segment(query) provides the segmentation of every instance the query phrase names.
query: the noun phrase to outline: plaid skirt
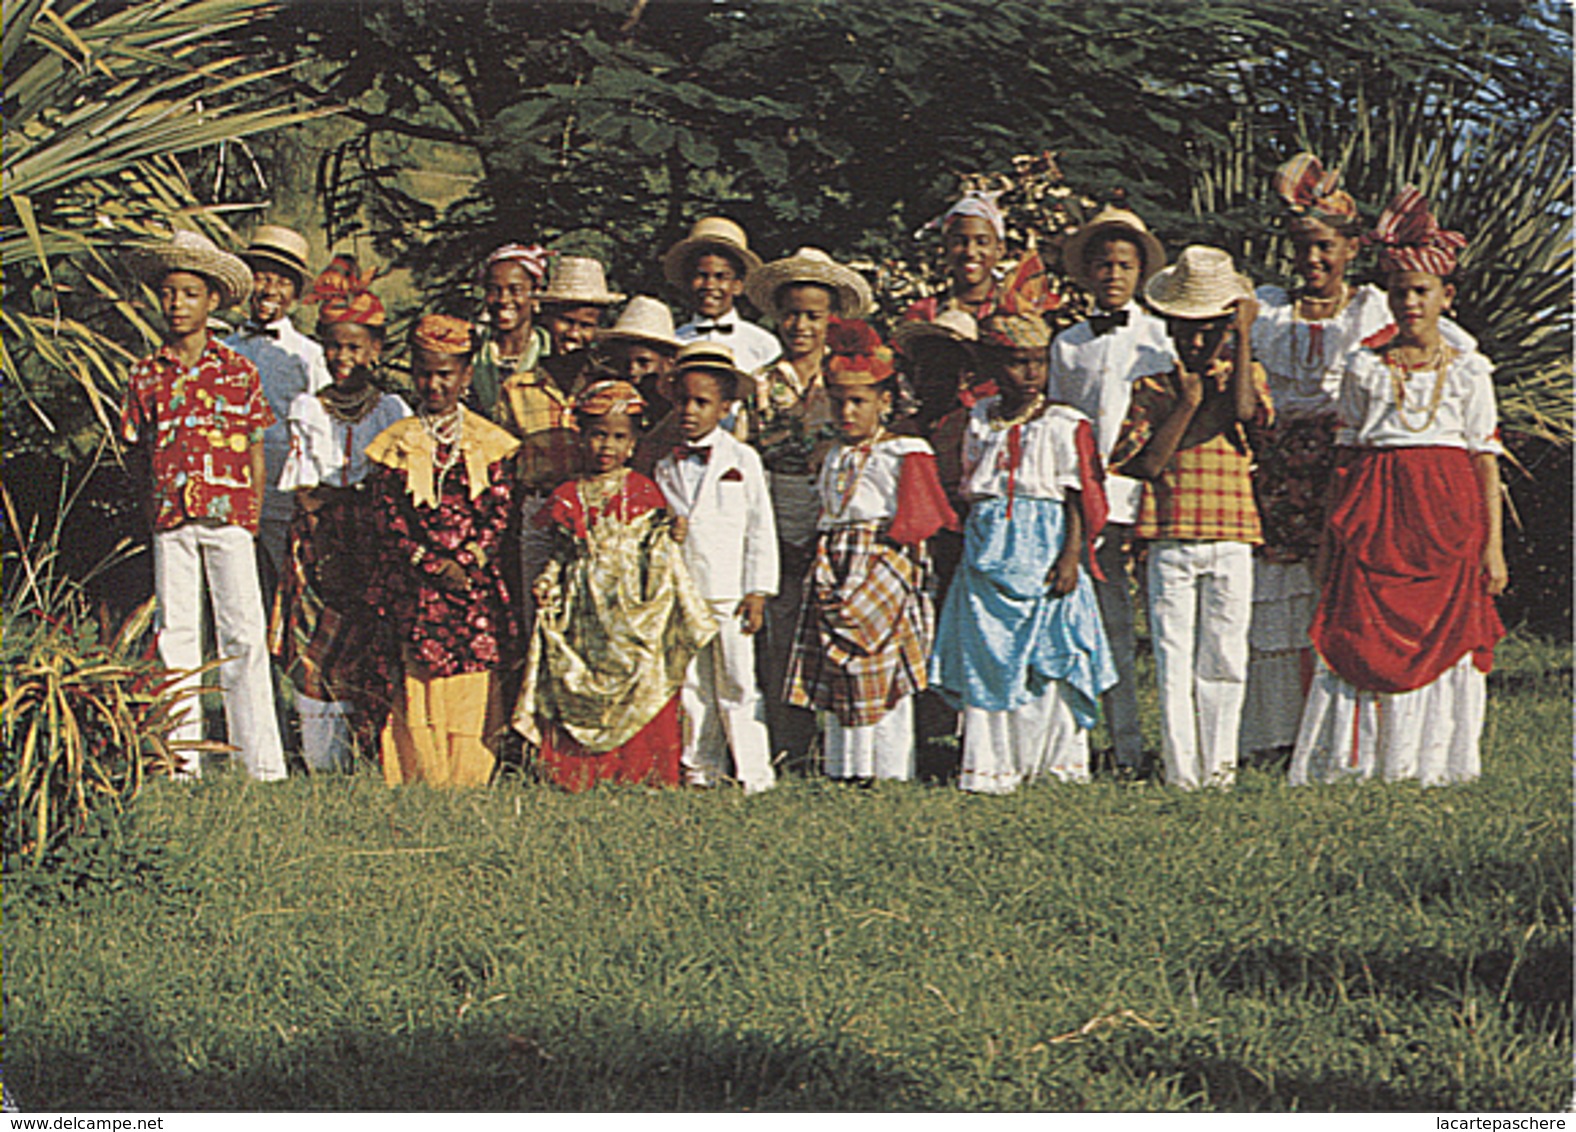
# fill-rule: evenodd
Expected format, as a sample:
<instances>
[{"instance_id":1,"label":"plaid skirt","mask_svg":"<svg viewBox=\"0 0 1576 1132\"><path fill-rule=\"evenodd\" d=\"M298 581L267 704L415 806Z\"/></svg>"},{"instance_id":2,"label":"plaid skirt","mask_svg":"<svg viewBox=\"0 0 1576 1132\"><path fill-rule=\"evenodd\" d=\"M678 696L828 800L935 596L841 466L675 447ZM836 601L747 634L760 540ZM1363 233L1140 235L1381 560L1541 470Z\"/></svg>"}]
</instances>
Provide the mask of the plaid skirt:
<instances>
[{"instance_id":1,"label":"plaid skirt","mask_svg":"<svg viewBox=\"0 0 1576 1132\"><path fill-rule=\"evenodd\" d=\"M902 546L886 540L877 524L860 524L823 531L817 541L814 561L808 574L786 681L785 697L789 704L830 712L845 726L868 726L879 722L902 698L927 688L927 663L934 632L934 609L930 594L931 566L924 545Z\"/></svg>"},{"instance_id":2,"label":"plaid skirt","mask_svg":"<svg viewBox=\"0 0 1576 1132\"><path fill-rule=\"evenodd\" d=\"M367 726L375 730L390 702L395 670L391 637L361 593L377 562L370 495L354 489L319 488L313 492L310 504L298 503L290 528L287 554L270 621L268 646L299 693L325 701L352 702Z\"/></svg>"}]
</instances>

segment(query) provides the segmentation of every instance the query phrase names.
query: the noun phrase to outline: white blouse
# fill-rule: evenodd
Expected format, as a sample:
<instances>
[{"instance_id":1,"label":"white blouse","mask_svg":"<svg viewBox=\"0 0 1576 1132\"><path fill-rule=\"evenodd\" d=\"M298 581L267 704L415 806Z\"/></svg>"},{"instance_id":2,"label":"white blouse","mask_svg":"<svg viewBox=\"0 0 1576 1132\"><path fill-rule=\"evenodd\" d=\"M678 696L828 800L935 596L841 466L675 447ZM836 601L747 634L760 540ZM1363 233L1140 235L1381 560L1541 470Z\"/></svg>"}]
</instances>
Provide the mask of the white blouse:
<instances>
[{"instance_id":1,"label":"white blouse","mask_svg":"<svg viewBox=\"0 0 1576 1132\"><path fill-rule=\"evenodd\" d=\"M1351 357L1343 375L1338 410L1341 425L1336 437L1337 445L1382 448L1437 446L1461 448L1473 453L1503 453L1498 437L1491 362L1478 352L1457 352L1442 374L1436 369L1414 370L1410 374L1389 365L1378 352L1364 348ZM1395 379L1401 380L1402 404L1397 406ZM1438 390L1437 412L1430 414Z\"/></svg>"},{"instance_id":2,"label":"white blouse","mask_svg":"<svg viewBox=\"0 0 1576 1132\"><path fill-rule=\"evenodd\" d=\"M390 425L410 415L410 410L402 399L392 394L384 394L369 414L353 426L334 420L315 393L303 393L292 402L288 416L290 447L280 478L280 491L291 491L321 486L344 487L360 483L368 473L369 463L364 452L372 440Z\"/></svg>"},{"instance_id":3,"label":"white blouse","mask_svg":"<svg viewBox=\"0 0 1576 1132\"><path fill-rule=\"evenodd\" d=\"M962 493L969 500L1007 496L1010 478L1016 495L1060 501L1065 491L1080 489L1079 463L1075 437L1077 426L1089 419L1072 406L1051 405L1039 417L1022 425L1020 462L1015 472L1009 475L1009 428L999 428L990 421L990 410L1000 399L992 396L977 403L971 411L962 447L963 472Z\"/></svg>"},{"instance_id":4,"label":"white blouse","mask_svg":"<svg viewBox=\"0 0 1576 1132\"><path fill-rule=\"evenodd\" d=\"M820 530L871 522L884 522L896 516L898 505L898 490L904 458L917 453L933 454L933 449L924 439L889 435L867 449L856 445L840 444L828 455L822 466L817 484L820 508L817 525Z\"/></svg>"}]
</instances>

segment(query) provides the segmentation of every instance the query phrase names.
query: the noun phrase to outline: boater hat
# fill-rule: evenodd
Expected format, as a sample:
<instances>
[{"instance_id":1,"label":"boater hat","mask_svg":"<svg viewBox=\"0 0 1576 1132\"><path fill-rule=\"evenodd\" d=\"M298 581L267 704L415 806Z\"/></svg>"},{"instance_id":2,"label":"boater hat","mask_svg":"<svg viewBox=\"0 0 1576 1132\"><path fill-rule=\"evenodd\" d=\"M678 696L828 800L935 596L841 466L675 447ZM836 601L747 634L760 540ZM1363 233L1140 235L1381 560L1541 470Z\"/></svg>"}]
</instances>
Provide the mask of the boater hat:
<instances>
[{"instance_id":1,"label":"boater hat","mask_svg":"<svg viewBox=\"0 0 1576 1132\"><path fill-rule=\"evenodd\" d=\"M1166 264L1166 255L1163 247L1157 238L1150 233L1142 219L1135 212L1109 204L1076 231L1067 241L1063 250L1063 267L1079 285L1092 290L1094 280L1088 275L1084 260L1085 252L1089 242L1101 234L1118 235L1131 239L1141 247L1144 261L1140 279L1141 286Z\"/></svg>"},{"instance_id":2,"label":"boater hat","mask_svg":"<svg viewBox=\"0 0 1576 1132\"><path fill-rule=\"evenodd\" d=\"M606 306L623 301L626 295L608 291L603 265L599 260L590 257L565 255L558 258L553 266L549 287L535 297L543 304L584 305Z\"/></svg>"},{"instance_id":3,"label":"boater hat","mask_svg":"<svg viewBox=\"0 0 1576 1132\"><path fill-rule=\"evenodd\" d=\"M776 297L783 287L796 284L815 284L833 291L837 297L837 314L846 319L861 318L868 312L873 300L869 284L855 271L838 263L826 252L812 247L801 247L791 256L774 261L751 272L745 284L745 294L757 309L781 318Z\"/></svg>"},{"instance_id":4,"label":"boater hat","mask_svg":"<svg viewBox=\"0 0 1576 1132\"><path fill-rule=\"evenodd\" d=\"M1254 291L1251 279L1237 272L1229 251L1207 246L1193 245L1184 249L1175 266L1162 270L1151 279L1145 289L1145 296L1150 306L1162 316L1199 320L1218 318L1230 314L1237 300L1253 298Z\"/></svg>"},{"instance_id":5,"label":"boater hat","mask_svg":"<svg viewBox=\"0 0 1576 1132\"><path fill-rule=\"evenodd\" d=\"M296 278L298 292L304 289L313 274L308 266L309 246L307 240L294 230L278 225L261 225L254 232L242 258L257 269L282 268Z\"/></svg>"},{"instance_id":6,"label":"boater hat","mask_svg":"<svg viewBox=\"0 0 1576 1132\"><path fill-rule=\"evenodd\" d=\"M720 252L738 259L743 266L746 279L763 265L761 259L748 248L746 233L736 222L723 217L707 217L696 222L686 238L675 243L663 257L664 276L670 284L681 291L688 289L694 259L708 252Z\"/></svg>"},{"instance_id":7,"label":"boater hat","mask_svg":"<svg viewBox=\"0 0 1576 1132\"><path fill-rule=\"evenodd\" d=\"M910 356L918 349L945 342L971 347L979 338L978 324L972 315L959 309L947 309L931 320L911 319L901 322L892 332L893 344L900 353Z\"/></svg>"},{"instance_id":8,"label":"boater hat","mask_svg":"<svg viewBox=\"0 0 1576 1132\"><path fill-rule=\"evenodd\" d=\"M688 370L704 370L729 374L737 381L746 380L748 375L737 368L731 348L720 343L701 340L694 340L684 345L675 357L673 371L676 376Z\"/></svg>"},{"instance_id":9,"label":"boater hat","mask_svg":"<svg viewBox=\"0 0 1576 1132\"><path fill-rule=\"evenodd\" d=\"M139 274L155 287L172 271L183 271L203 276L219 290L221 307L234 306L249 296L253 286L252 271L241 258L221 250L206 237L194 231L178 230L170 241L137 249L136 257Z\"/></svg>"},{"instance_id":10,"label":"boater hat","mask_svg":"<svg viewBox=\"0 0 1576 1132\"><path fill-rule=\"evenodd\" d=\"M630 299L613 326L598 332L598 337L605 341L623 341L643 343L670 351L678 350L683 344L676 338L671 312L668 307L658 299L648 296L638 295Z\"/></svg>"}]
</instances>

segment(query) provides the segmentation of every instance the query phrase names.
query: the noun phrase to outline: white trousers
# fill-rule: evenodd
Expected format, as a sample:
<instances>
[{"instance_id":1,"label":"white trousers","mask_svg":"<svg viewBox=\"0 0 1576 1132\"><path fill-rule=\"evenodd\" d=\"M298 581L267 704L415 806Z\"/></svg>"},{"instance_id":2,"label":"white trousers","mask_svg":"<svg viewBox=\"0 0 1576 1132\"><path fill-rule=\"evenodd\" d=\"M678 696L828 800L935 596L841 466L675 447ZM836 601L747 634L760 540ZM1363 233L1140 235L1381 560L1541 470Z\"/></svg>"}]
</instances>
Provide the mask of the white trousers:
<instances>
[{"instance_id":1,"label":"white trousers","mask_svg":"<svg viewBox=\"0 0 1576 1132\"><path fill-rule=\"evenodd\" d=\"M913 724L913 696L904 696L878 723L861 726L845 726L830 712L816 712L821 727L825 775L835 779L867 779L912 780L915 768L915 740Z\"/></svg>"},{"instance_id":2,"label":"white trousers","mask_svg":"<svg viewBox=\"0 0 1576 1132\"><path fill-rule=\"evenodd\" d=\"M201 629L204 583L213 609L219 655L225 659L219 669L230 742L251 777L265 781L284 779L286 772L273 704L264 614L258 579L253 535L239 526L209 522L188 522L172 530L156 532L153 539L155 585L161 611L161 627L157 641L162 662L174 670L194 670L202 665ZM184 719L171 735L178 741L200 741L203 737L201 705L194 693L185 706ZM193 753L187 757L184 772L193 777L201 775L201 758ZM181 688L196 688L200 679L195 674L181 681Z\"/></svg>"},{"instance_id":3,"label":"white trousers","mask_svg":"<svg viewBox=\"0 0 1576 1132\"><path fill-rule=\"evenodd\" d=\"M1151 543L1148 570L1148 599L1162 720L1162 743L1167 783L1185 789L1232 784L1237 766L1239 733L1248 661L1248 633L1252 610L1253 563L1251 546L1241 542L1160 540Z\"/></svg>"},{"instance_id":4,"label":"white trousers","mask_svg":"<svg viewBox=\"0 0 1576 1132\"><path fill-rule=\"evenodd\" d=\"M731 769L748 794L768 790L775 784L764 706L756 681L754 637L743 633L736 612L739 599L723 599L708 602L719 626L718 635L693 659L686 672L681 701L685 718L682 763L688 783L706 786L728 776Z\"/></svg>"},{"instance_id":5,"label":"white trousers","mask_svg":"<svg viewBox=\"0 0 1576 1132\"><path fill-rule=\"evenodd\" d=\"M1009 711L990 711L965 705L963 713L963 747L959 787L966 791L996 794L1012 793L1021 783L1046 775L1068 783L1089 781L1088 732L1079 726L1068 701L1066 684L1057 679L1039 697Z\"/></svg>"}]
</instances>

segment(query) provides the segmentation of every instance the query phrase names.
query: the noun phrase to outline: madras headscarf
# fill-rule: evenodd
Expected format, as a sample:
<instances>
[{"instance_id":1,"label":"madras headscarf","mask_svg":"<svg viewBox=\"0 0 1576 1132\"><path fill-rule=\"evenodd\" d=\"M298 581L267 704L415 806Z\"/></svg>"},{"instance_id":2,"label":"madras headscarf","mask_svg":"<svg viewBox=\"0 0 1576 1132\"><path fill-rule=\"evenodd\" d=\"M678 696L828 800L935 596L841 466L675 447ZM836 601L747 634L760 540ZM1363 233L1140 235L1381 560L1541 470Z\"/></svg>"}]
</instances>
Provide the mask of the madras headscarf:
<instances>
[{"instance_id":1,"label":"madras headscarf","mask_svg":"<svg viewBox=\"0 0 1576 1132\"><path fill-rule=\"evenodd\" d=\"M515 262L520 264L538 287L546 281L549 261L553 254L539 245L528 246L517 243L509 243L496 248L486 259L479 273L480 279L484 284L490 267L499 262Z\"/></svg>"},{"instance_id":2,"label":"madras headscarf","mask_svg":"<svg viewBox=\"0 0 1576 1132\"><path fill-rule=\"evenodd\" d=\"M435 353L453 355L469 355L472 348L472 325L465 320L441 314L429 314L421 316L412 333L412 341L415 346Z\"/></svg>"},{"instance_id":3,"label":"madras headscarf","mask_svg":"<svg viewBox=\"0 0 1576 1132\"><path fill-rule=\"evenodd\" d=\"M644 400L636 387L626 381L615 379L596 381L581 392L574 404L574 411L585 416L603 416L615 412L633 416L643 413L646 407Z\"/></svg>"},{"instance_id":4,"label":"madras headscarf","mask_svg":"<svg viewBox=\"0 0 1576 1132\"><path fill-rule=\"evenodd\" d=\"M1444 278L1453 273L1457 264L1457 252L1468 245L1468 239L1461 233L1440 228L1423 195L1414 185L1407 185L1384 210L1368 240L1379 245L1379 269L1386 274L1397 271L1420 271Z\"/></svg>"},{"instance_id":5,"label":"madras headscarf","mask_svg":"<svg viewBox=\"0 0 1576 1132\"><path fill-rule=\"evenodd\" d=\"M1350 224L1358 218L1356 203L1348 193L1337 188L1340 170L1325 170L1318 158L1304 151L1281 165L1275 174L1274 183L1276 191L1294 214L1332 223L1336 227Z\"/></svg>"},{"instance_id":6,"label":"madras headscarf","mask_svg":"<svg viewBox=\"0 0 1576 1132\"><path fill-rule=\"evenodd\" d=\"M377 274L376 268L361 275L357 262L353 256L342 254L334 257L330 264L315 280L311 292L302 300L307 303L320 303L319 320L320 324L352 323L381 328L386 322L385 307L368 288Z\"/></svg>"},{"instance_id":7,"label":"madras headscarf","mask_svg":"<svg viewBox=\"0 0 1576 1132\"><path fill-rule=\"evenodd\" d=\"M940 229L944 234L954 220L967 216L975 216L986 220L1003 243L1006 239L1005 219L997 202L1006 190L987 191L970 190L941 215L929 221L915 232L915 238L919 239L932 229Z\"/></svg>"},{"instance_id":8,"label":"madras headscarf","mask_svg":"<svg viewBox=\"0 0 1576 1132\"><path fill-rule=\"evenodd\" d=\"M979 344L1009 350L1025 348L1047 348L1052 340L1049 328L1041 316L1031 313L998 313L986 319L979 327Z\"/></svg>"},{"instance_id":9,"label":"madras headscarf","mask_svg":"<svg viewBox=\"0 0 1576 1132\"><path fill-rule=\"evenodd\" d=\"M826 358L824 364L827 380L849 384L878 384L890 378L895 372L893 353L869 324L863 321L833 317L829 322L826 338Z\"/></svg>"}]
</instances>

